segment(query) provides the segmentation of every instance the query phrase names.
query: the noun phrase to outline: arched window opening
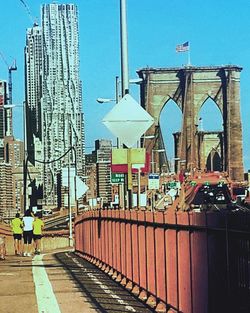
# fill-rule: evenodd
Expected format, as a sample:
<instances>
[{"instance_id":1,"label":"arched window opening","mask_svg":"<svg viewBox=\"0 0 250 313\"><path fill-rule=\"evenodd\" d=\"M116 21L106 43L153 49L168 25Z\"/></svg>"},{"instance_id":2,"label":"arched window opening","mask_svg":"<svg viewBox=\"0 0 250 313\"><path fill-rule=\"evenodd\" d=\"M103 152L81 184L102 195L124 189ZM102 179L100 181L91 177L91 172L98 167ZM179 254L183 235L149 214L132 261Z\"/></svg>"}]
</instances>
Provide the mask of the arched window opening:
<instances>
[{"instance_id":1,"label":"arched window opening","mask_svg":"<svg viewBox=\"0 0 250 313\"><path fill-rule=\"evenodd\" d=\"M198 123L199 127L199 131L219 131L223 130L223 120L222 115L216 103L210 98L208 98L203 104L199 112Z\"/></svg>"},{"instance_id":2,"label":"arched window opening","mask_svg":"<svg viewBox=\"0 0 250 313\"><path fill-rule=\"evenodd\" d=\"M221 158L218 152L214 150L212 150L209 154L207 160L206 166L207 170L212 172L215 171L222 171L222 165Z\"/></svg>"},{"instance_id":3,"label":"arched window opening","mask_svg":"<svg viewBox=\"0 0 250 313\"><path fill-rule=\"evenodd\" d=\"M175 155L174 137L173 134L179 132L181 132L182 122L182 113L180 109L176 103L172 100L169 100L164 106L161 112L159 122L162 135L165 149L167 157L170 167L171 171L174 171Z\"/></svg>"}]
</instances>

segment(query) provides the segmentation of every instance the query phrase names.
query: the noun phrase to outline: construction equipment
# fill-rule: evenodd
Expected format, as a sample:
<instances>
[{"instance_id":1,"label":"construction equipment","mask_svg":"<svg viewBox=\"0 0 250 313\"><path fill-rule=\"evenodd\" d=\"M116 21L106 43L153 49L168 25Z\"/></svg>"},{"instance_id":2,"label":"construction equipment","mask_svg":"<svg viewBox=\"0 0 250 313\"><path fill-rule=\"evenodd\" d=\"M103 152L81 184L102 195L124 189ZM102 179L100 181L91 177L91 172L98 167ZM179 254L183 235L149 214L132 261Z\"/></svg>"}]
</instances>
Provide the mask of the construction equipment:
<instances>
[{"instance_id":1,"label":"construction equipment","mask_svg":"<svg viewBox=\"0 0 250 313\"><path fill-rule=\"evenodd\" d=\"M12 105L12 71L17 71L16 60L14 60L12 65L9 65L4 56L2 52L0 50L0 55L2 59L6 65L8 69L8 104L11 105ZM6 108L6 136L13 136L13 131L12 112L12 108L8 108L7 110Z\"/></svg>"},{"instance_id":2,"label":"construction equipment","mask_svg":"<svg viewBox=\"0 0 250 313\"><path fill-rule=\"evenodd\" d=\"M34 26L38 26L38 23L37 23L35 18L33 17L29 8L29 7L24 0L20 0L20 1L23 5L25 7L26 11L27 12L30 19L33 25Z\"/></svg>"},{"instance_id":3,"label":"construction equipment","mask_svg":"<svg viewBox=\"0 0 250 313\"><path fill-rule=\"evenodd\" d=\"M12 65L10 66L8 66L8 91L9 95L8 100L9 98L9 104L12 104L12 71L16 71L17 70L16 61L17 60L14 60Z\"/></svg>"},{"instance_id":4,"label":"construction equipment","mask_svg":"<svg viewBox=\"0 0 250 313\"><path fill-rule=\"evenodd\" d=\"M0 55L2 59L6 65L8 69L8 104L12 104L12 71L16 71L17 70L16 61L17 60L14 60L12 65L9 66L9 65L4 56L2 52L0 50Z\"/></svg>"}]
</instances>

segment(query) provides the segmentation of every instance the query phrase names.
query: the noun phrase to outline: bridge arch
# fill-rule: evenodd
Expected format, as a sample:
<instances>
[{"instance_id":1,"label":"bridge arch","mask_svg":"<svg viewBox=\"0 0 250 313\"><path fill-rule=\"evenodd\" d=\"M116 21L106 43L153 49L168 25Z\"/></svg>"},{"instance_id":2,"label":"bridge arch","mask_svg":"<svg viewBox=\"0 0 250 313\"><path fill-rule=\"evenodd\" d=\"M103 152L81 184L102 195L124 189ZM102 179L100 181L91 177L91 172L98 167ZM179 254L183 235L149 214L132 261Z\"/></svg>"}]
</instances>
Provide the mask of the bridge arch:
<instances>
[{"instance_id":1,"label":"bridge arch","mask_svg":"<svg viewBox=\"0 0 250 313\"><path fill-rule=\"evenodd\" d=\"M191 170L195 168L206 168L206 157L202 150L201 139L204 134L199 134L197 127L197 118L201 107L207 99L213 99L222 114L223 126L222 133L216 134L220 137L221 143L221 155L223 171L227 171L232 180L243 180L244 172L243 167L242 144L242 131L240 111L240 73L243 68L231 66L211 67L194 67L190 66L182 68L148 68L137 70L139 77L143 80L141 86L141 104L155 119L154 125L147 131L146 135L155 135L155 139L145 145L148 152L151 153L153 147L158 147L160 136L156 136L159 131L159 120L162 109L169 98L176 102L182 111L182 128L176 143L179 158L186 161L187 168Z\"/></svg>"},{"instance_id":2,"label":"bridge arch","mask_svg":"<svg viewBox=\"0 0 250 313\"><path fill-rule=\"evenodd\" d=\"M166 153L169 164L169 171L173 171L173 160L176 156L175 146L174 141L174 133L179 132L181 131L182 121L182 112L179 106L173 99L169 97L168 99L162 107L159 118L159 125L161 132L162 135L164 148Z\"/></svg>"},{"instance_id":3,"label":"bridge arch","mask_svg":"<svg viewBox=\"0 0 250 313\"><path fill-rule=\"evenodd\" d=\"M207 171L212 171L210 172L217 171L222 171L222 168L221 157L216 149L212 149L209 154L207 158L206 167Z\"/></svg>"},{"instance_id":4,"label":"bridge arch","mask_svg":"<svg viewBox=\"0 0 250 313\"><path fill-rule=\"evenodd\" d=\"M196 124L200 126L197 128L203 128L203 130L208 131L222 131L223 129L223 115L221 111L220 106L209 96L207 96L207 97L202 103L199 110L197 111Z\"/></svg>"}]
</instances>

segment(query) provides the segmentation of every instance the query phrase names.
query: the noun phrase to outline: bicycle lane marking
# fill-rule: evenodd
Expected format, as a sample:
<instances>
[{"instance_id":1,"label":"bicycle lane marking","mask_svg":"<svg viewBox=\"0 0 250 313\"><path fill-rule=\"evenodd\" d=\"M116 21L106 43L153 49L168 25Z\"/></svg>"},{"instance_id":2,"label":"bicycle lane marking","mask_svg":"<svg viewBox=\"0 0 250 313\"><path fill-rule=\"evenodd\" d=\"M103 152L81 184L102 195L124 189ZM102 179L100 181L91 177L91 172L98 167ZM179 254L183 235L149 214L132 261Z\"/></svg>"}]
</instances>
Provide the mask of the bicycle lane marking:
<instances>
[{"instance_id":1,"label":"bicycle lane marking","mask_svg":"<svg viewBox=\"0 0 250 313\"><path fill-rule=\"evenodd\" d=\"M91 273L89 273L87 269L74 257L67 253L66 252L66 256L69 258L71 258L74 263L83 270L84 273L97 285L107 294L112 298L116 300L119 304L124 306L124 311L136 312L136 309L134 308L125 301L118 295L116 294L108 288L108 286L104 284L99 280L95 274Z\"/></svg>"},{"instance_id":2,"label":"bicycle lane marking","mask_svg":"<svg viewBox=\"0 0 250 313\"><path fill-rule=\"evenodd\" d=\"M44 255L40 255L36 255L32 260L32 268L33 278L35 286L36 298L37 298L38 312L41 313L61 313L57 300L45 269L44 266L42 259Z\"/></svg>"}]
</instances>

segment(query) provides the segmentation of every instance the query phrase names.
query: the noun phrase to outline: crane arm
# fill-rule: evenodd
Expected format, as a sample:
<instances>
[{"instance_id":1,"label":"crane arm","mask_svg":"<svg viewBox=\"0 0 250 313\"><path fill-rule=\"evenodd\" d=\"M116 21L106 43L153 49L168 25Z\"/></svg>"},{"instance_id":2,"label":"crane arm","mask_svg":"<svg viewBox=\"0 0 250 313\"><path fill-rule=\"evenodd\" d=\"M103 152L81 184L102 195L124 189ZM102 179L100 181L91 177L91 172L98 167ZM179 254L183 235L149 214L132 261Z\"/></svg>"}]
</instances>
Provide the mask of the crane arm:
<instances>
[{"instance_id":1,"label":"crane arm","mask_svg":"<svg viewBox=\"0 0 250 313\"><path fill-rule=\"evenodd\" d=\"M32 23L35 24L34 18L33 18L30 10L28 5L26 4L24 0L20 0L21 4L22 3L26 10Z\"/></svg>"},{"instance_id":2,"label":"crane arm","mask_svg":"<svg viewBox=\"0 0 250 313\"><path fill-rule=\"evenodd\" d=\"M2 59L3 60L7 67L9 67L9 66L2 52L0 50L0 55Z\"/></svg>"}]
</instances>

